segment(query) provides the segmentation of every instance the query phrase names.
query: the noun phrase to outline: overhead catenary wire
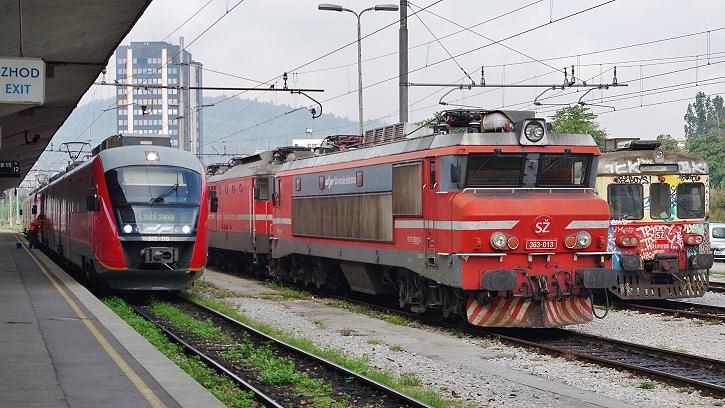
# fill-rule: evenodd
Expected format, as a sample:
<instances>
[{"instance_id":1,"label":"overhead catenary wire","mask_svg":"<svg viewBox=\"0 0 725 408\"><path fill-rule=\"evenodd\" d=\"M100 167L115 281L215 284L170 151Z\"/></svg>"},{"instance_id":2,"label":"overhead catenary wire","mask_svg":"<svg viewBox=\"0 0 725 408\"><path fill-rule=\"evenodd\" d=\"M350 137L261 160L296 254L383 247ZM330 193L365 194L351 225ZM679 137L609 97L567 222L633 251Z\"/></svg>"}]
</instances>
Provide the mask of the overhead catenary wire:
<instances>
[{"instance_id":1,"label":"overhead catenary wire","mask_svg":"<svg viewBox=\"0 0 725 408\"><path fill-rule=\"evenodd\" d=\"M442 42L428 26L422 19L419 14L414 14L420 22L437 42L441 47L449 56L451 59L472 83L476 82L471 78L469 73L464 70L464 69L456 59L445 46ZM411 2L407 2L411 5L414 4Z\"/></svg>"},{"instance_id":2,"label":"overhead catenary wire","mask_svg":"<svg viewBox=\"0 0 725 408\"><path fill-rule=\"evenodd\" d=\"M544 23L513 34L481 46L465 51L452 57L457 57L471 53L510 39L514 38L541 28L570 18L612 3L617 0L608 0L556 19L551 22ZM408 74L416 72L452 59L451 57L447 57L427 65L418 67L408 71ZM373 83L363 87L364 90L399 78L401 75L396 75ZM351 92L346 92L320 102L326 103L340 98L347 95L351 94ZM279 115L264 121L266 123L285 115ZM289 71L293 72L298 71L300 68L310 64L308 63ZM432 5L439 2L435 2L425 8L413 12L418 13L423 11ZM311 63L320 59L319 57L309 62ZM252 126L252 128L258 126L259 124ZM239 132L235 132L237 135Z\"/></svg>"},{"instance_id":3,"label":"overhead catenary wire","mask_svg":"<svg viewBox=\"0 0 725 408\"><path fill-rule=\"evenodd\" d=\"M172 35L182 28L202 11L210 4L214 1L212 0L208 0L207 2L198 9L189 17L172 31L160 40L162 42L169 38Z\"/></svg>"},{"instance_id":4,"label":"overhead catenary wire","mask_svg":"<svg viewBox=\"0 0 725 408\"><path fill-rule=\"evenodd\" d=\"M464 26L454 21L429 10L425 10L427 13L456 26L476 35L489 41L494 42L494 40L472 29L464 27ZM500 43L496 43L499 45L507 49L525 57L529 59L533 62L537 62L542 64L548 67L553 69L557 69L557 68L543 61L513 48L507 45ZM408 3L416 8L420 8L420 7L411 2Z\"/></svg>"},{"instance_id":5,"label":"overhead catenary wire","mask_svg":"<svg viewBox=\"0 0 725 408\"><path fill-rule=\"evenodd\" d=\"M634 79L627 81L620 81L620 83L627 84L633 83L637 81L665 76L700 68L698 66L690 67L658 73ZM539 100L549 100L558 97L562 97L571 95L575 92L568 92L561 94L543 98ZM725 59L720 61L711 63L711 65L717 65L725 63ZM519 105L524 104L524 102L517 104Z\"/></svg>"},{"instance_id":6,"label":"overhead catenary wire","mask_svg":"<svg viewBox=\"0 0 725 408\"><path fill-rule=\"evenodd\" d=\"M542 2L544 0L537 0L496 16L480 22L471 26L467 27L467 29L472 29L512 14ZM301 74L305 74L314 73L344 68L357 65L357 62L348 64L298 72ZM365 63L390 56L398 55L398 50L366 59L361 62ZM436 40L425 42L408 48L409 51L435 43ZM466 28L446 35L439 38L441 40L457 35L466 31Z\"/></svg>"}]
</instances>

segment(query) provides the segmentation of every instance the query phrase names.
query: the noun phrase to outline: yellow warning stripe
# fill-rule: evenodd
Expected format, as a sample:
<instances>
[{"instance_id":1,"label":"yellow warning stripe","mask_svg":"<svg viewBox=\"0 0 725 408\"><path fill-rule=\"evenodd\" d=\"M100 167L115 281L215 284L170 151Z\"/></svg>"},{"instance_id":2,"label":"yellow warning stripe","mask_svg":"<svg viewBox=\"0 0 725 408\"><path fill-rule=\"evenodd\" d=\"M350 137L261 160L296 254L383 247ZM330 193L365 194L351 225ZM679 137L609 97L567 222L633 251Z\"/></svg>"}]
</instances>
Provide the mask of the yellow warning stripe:
<instances>
[{"instance_id":1,"label":"yellow warning stripe","mask_svg":"<svg viewBox=\"0 0 725 408\"><path fill-rule=\"evenodd\" d=\"M43 274L47 277L56 290L65 300L77 316L85 325L89 331L96 339L100 345L149 403L154 408L165 408L166 406L127 363L88 317L84 313L77 304L68 294L64 288L55 281L45 267L27 247L23 244L23 248L38 266Z\"/></svg>"}]
</instances>

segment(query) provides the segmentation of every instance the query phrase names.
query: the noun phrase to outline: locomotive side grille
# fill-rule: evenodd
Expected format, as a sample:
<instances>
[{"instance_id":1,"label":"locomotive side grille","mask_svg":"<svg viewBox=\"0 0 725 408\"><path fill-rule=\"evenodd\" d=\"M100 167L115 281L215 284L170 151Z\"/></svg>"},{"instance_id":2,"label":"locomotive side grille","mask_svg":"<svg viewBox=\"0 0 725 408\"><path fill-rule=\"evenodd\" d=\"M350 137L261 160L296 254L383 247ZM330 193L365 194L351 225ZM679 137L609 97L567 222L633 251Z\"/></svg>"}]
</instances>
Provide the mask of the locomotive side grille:
<instances>
[{"instance_id":1,"label":"locomotive side grille","mask_svg":"<svg viewBox=\"0 0 725 408\"><path fill-rule=\"evenodd\" d=\"M192 255L194 242L176 242L172 241L164 242L132 241L123 241L122 246L127 264L129 269L144 270L169 270L163 263L147 263L145 257L145 249L152 247L162 247L176 248L178 255L178 262L171 265L178 269L188 268Z\"/></svg>"},{"instance_id":2,"label":"locomotive side grille","mask_svg":"<svg viewBox=\"0 0 725 408\"><path fill-rule=\"evenodd\" d=\"M378 128L366 131L363 140L363 144L369 144L373 145L389 143L406 137L406 124L400 123L380 128Z\"/></svg>"}]
</instances>

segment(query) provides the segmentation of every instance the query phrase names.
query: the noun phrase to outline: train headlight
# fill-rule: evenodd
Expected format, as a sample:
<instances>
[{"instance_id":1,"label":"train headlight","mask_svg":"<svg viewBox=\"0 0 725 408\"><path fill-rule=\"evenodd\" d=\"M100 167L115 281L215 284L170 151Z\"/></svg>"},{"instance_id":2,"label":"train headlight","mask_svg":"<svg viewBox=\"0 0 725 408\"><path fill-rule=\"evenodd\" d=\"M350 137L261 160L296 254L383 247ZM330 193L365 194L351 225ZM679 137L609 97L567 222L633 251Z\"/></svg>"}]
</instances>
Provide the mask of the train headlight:
<instances>
[{"instance_id":1,"label":"train headlight","mask_svg":"<svg viewBox=\"0 0 725 408\"><path fill-rule=\"evenodd\" d=\"M159 161L159 156L158 152L154 151L146 151L145 153L147 162L148 161Z\"/></svg>"},{"instance_id":2,"label":"train headlight","mask_svg":"<svg viewBox=\"0 0 725 408\"><path fill-rule=\"evenodd\" d=\"M490 242L491 242L491 246L496 249L501 250L507 248L507 241L508 241L507 237L504 233L500 232L494 232L496 233L492 234Z\"/></svg>"},{"instance_id":3,"label":"train headlight","mask_svg":"<svg viewBox=\"0 0 725 408\"><path fill-rule=\"evenodd\" d=\"M577 245L577 246L581 248L586 248L590 245L592 240L591 236L588 232L584 231L577 233L576 239Z\"/></svg>"},{"instance_id":4,"label":"train headlight","mask_svg":"<svg viewBox=\"0 0 725 408\"><path fill-rule=\"evenodd\" d=\"M129 224L125 224L127 225L124 225L123 230L125 233L129 234L133 232L133 226Z\"/></svg>"},{"instance_id":5,"label":"train headlight","mask_svg":"<svg viewBox=\"0 0 725 408\"><path fill-rule=\"evenodd\" d=\"M191 232L191 227L189 225L185 225L181 227L183 228L181 229L184 234L187 234Z\"/></svg>"},{"instance_id":6,"label":"train headlight","mask_svg":"<svg viewBox=\"0 0 725 408\"><path fill-rule=\"evenodd\" d=\"M543 125L537 121L533 121L528 123L524 129L524 134L526 138L530 141L535 143L540 141L543 137L545 132Z\"/></svg>"},{"instance_id":7,"label":"train headlight","mask_svg":"<svg viewBox=\"0 0 725 408\"><path fill-rule=\"evenodd\" d=\"M685 234L684 239L686 245L695 246L693 245L698 245L702 244L703 240L703 239L702 235L696 234Z\"/></svg>"}]
</instances>

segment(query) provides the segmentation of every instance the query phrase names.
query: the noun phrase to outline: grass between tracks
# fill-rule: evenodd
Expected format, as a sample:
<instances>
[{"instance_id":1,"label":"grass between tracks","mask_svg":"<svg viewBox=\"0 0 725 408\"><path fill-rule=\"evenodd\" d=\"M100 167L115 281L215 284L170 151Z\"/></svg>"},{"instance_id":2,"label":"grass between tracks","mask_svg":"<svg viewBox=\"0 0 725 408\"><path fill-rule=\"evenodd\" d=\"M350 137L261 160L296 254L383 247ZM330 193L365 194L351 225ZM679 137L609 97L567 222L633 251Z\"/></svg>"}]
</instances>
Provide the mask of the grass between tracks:
<instances>
[{"instance_id":1,"label":"grass between tracks","mask_svg":"<svg viewBox=\"0 0 725 408\"><path fill-rule=\"evenodd\" d=\"M233 344L233 346L219 353L227 361L240 363L252 367L257 371L259 381L266 385L285 385L293 387L295 394L305 399L306 405L313 407L320 407L341 408L355 406L348 394L337 394L333 397L335 390L329 385L318 379L312 378L305 373L298 371L293 361L279 356L271 345L260 345L252 341L249 335L245 333L240 334L240 341L236 340L215 325L209 320L200 320L189 315L175 306L164 302L154 302L151 306L154 313L159 317L167 321L177 329L200 339L226 345Z\"/></svg>"},{"instance_id":2,"label":"grass between tracks","mask_svg":"<svg viewBox=\"0 0 725 408\"><path fill-rule=\"evenodd\" d=\"M446 408L451 407L466 407L459 402L443 398L434 391L425 388L421 380L408 375L398 376L372 368L367 358L351 358L337 350L320 348L309 339L293 336L270 325L253 320L239 313L234 306L222 301L213 300L191 294L183 295L190 299L235 319L269 335L308 352L336 363L351 370L413 397L434 407Z\"/></svg>"},{"instance_id":3,"label":"grass between tracks","mask_svg":"<svg viewBox=\"0 0 725 408\"><path fill-rule=\"evenodd\" d=\"M105 304L179 367L208 390L226 406L238 408L256 406L252 393L242 390L231 380L225 376L219 374L197 358L187 356L179 346L169 341L162 331L152 323L139 316L122 300L118 298L108 298L103 300Z\"/></svg>"}]
</instances>

